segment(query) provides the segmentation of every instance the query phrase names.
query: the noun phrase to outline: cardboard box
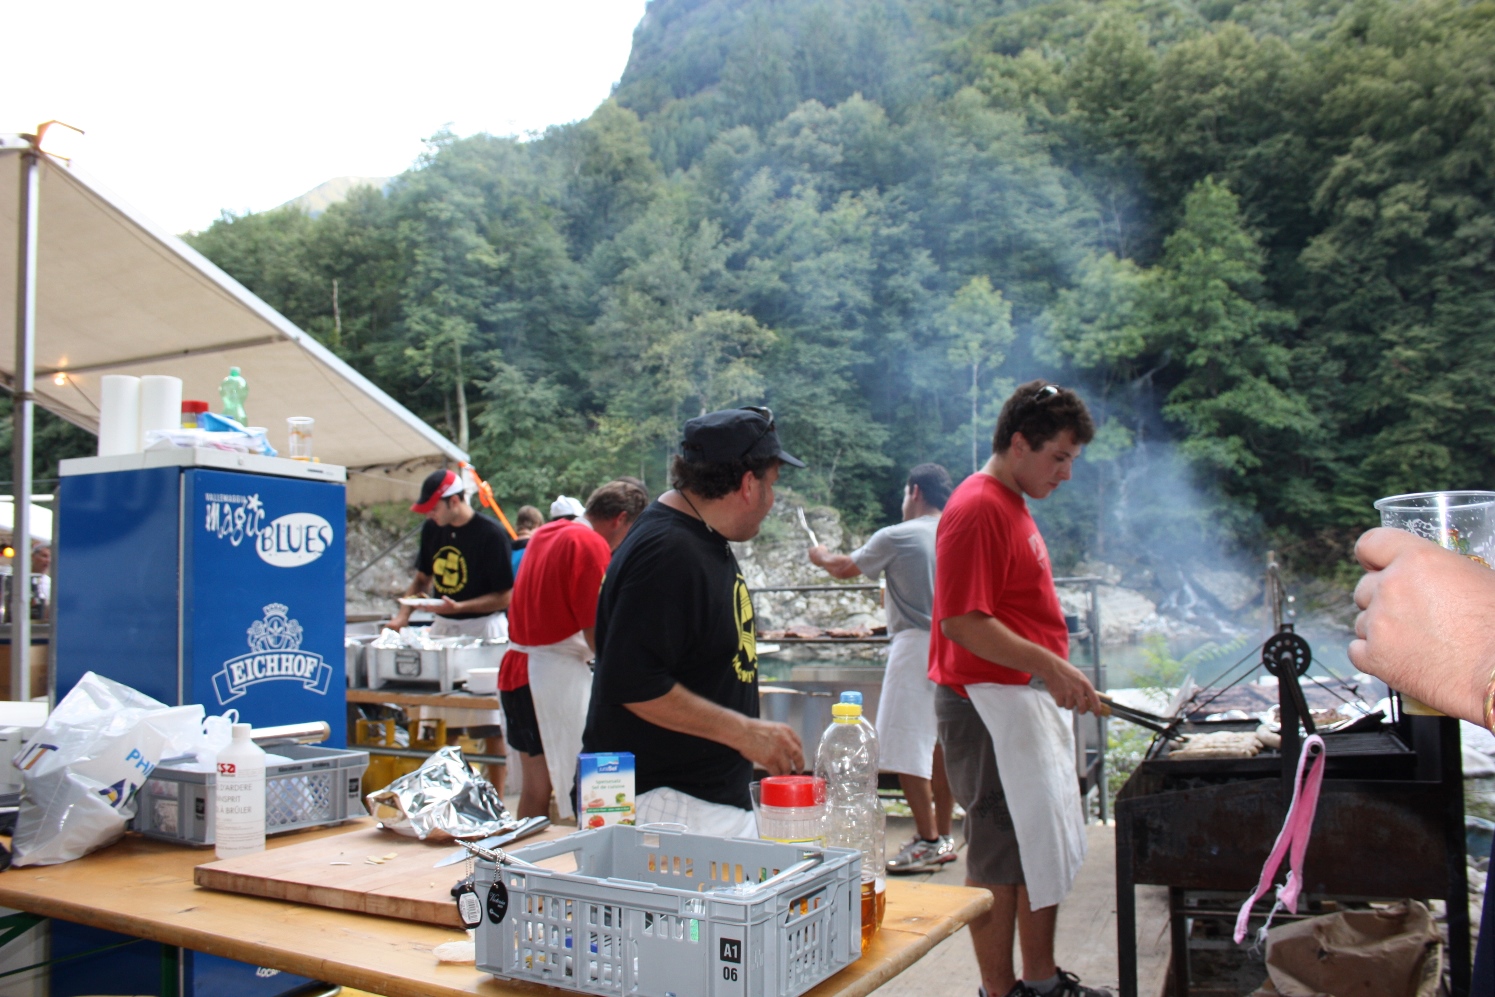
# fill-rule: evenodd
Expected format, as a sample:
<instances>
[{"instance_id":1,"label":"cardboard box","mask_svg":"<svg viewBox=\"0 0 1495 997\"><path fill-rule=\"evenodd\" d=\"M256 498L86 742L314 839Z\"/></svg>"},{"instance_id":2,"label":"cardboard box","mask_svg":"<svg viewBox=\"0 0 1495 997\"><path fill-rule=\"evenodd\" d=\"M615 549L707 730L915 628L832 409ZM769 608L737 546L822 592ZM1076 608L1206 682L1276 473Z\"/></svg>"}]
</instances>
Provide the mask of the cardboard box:
<instances>
[{"instance_id":1,"label":"cardboard box","mask_svg":"<svg viewBox=\"0 0 1495 997\"><path fill-rule=\"evenodd\" d=\"M600 827L615 824L635 824L635 762L633 753L617 753L579 754L579 783L581 811L578 815L578 827L583 829Z\"/></svg>"}]
</instances>

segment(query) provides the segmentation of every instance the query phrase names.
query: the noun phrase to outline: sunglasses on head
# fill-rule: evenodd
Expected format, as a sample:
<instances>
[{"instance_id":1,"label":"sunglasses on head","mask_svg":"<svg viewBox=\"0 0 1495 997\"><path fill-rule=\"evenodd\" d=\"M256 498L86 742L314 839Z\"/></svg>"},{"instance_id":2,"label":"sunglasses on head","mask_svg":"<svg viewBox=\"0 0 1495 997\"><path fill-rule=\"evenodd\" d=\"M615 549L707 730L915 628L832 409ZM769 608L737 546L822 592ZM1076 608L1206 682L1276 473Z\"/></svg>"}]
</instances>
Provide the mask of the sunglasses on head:
<instances>
[{"instance_id":1,"label":"sunglasses on head","mask_svg":"<svg viewBox=\"0 0 1495 997\"><path fill-rule=\"evenodd\" d=\"M743 406L742 410L753 412L763 417L766 421L766 425L752 442L739 456L739 460L746 458L768 433L775 431L776 427L773 413L770 408L763 406Z\"/></svg>"}]
</instances>

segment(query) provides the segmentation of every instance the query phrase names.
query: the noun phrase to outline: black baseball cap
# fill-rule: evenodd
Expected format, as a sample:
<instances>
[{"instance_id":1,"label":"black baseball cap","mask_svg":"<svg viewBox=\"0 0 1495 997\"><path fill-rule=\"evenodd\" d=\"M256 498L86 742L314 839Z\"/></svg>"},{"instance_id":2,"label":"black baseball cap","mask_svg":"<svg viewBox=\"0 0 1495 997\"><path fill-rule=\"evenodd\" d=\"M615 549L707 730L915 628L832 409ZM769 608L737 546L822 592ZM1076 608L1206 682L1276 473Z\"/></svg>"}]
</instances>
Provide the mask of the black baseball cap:
<instances>
[{"instance_id":1,"label":"black baseball cap","mask_svg":"<svg viewBox=\"0 0 1495 997\"><path fill-rule=\"evenodd\" d=\"M772 410L755 406L713 412L690 420L685 424L681 449L683 458L690 463L726 463L775 457L792 466L803 468L806 464L782 448L777 434Z\"/></svg>"},{"instance_id":2,"label":"black baseball cap","mask_svg":"<svg viewBox=\"0 0 1495 997\"><path fill-rule=\"evenodd\" d=\"M423 514L430 512L442 498L464 493L465 489L460 476L449 470L435 470L424 479L418 501L410 507L412 511Z\"/></svg>"}]
</instances>

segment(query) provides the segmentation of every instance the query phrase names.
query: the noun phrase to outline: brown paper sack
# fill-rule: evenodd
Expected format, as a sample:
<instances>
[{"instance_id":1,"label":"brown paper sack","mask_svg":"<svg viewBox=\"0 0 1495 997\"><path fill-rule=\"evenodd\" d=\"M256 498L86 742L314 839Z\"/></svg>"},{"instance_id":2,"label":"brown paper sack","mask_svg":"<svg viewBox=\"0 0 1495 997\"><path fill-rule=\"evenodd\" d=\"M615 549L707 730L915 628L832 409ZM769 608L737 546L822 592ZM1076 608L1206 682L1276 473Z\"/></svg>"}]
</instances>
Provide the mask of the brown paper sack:
<instances>
[{"instance_id":1,"label":"brown paper sack","mask_svg":"<svg viewBox=\"0 0 1495 997\"><path fill-rule=\"evenodd\" d=\"M1348 911L1299 921L1268 930L1266 960L1269 979L1256 994L1294 997L1436 997L1442 973L1443 946L1427 906L1408 899L1382 910Z\"/></svg>"}]
</instances>

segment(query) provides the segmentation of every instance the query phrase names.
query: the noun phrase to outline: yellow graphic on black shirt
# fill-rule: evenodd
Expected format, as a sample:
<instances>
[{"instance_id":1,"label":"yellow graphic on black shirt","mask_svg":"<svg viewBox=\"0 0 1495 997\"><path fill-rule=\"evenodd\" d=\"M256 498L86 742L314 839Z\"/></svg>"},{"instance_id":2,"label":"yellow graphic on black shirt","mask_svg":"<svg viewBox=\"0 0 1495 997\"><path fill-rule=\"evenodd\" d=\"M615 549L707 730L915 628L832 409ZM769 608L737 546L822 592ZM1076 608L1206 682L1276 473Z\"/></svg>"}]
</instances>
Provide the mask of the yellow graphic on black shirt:
<instances>
[{"instance_id":1,"label":"yellow graphic on black shirt","mask_svg":"<svg viewBox=\"0 0 1495 997\"><path fill-rule=\"evenodd\" d=\"M432 575L435 592L441 596L453 595L461 591L466 586L468 571L465 559L459 549L453 546L444 546L438 550L433 560Z\"/></svg>"},{"instance_id":2,"label":"yellow graphic on black shirt","mask_svg":"<svg viewBox=\"0 0 1495 997\"><path fill-rule=\"evenodd\" d=\"M750 595L744 577L738 573L734 586L734 606L738 635L738 648L733 660L734 671L740 682L751 683L757 678L757 662L755 616Z\"/></svg>"}]
</instances>

